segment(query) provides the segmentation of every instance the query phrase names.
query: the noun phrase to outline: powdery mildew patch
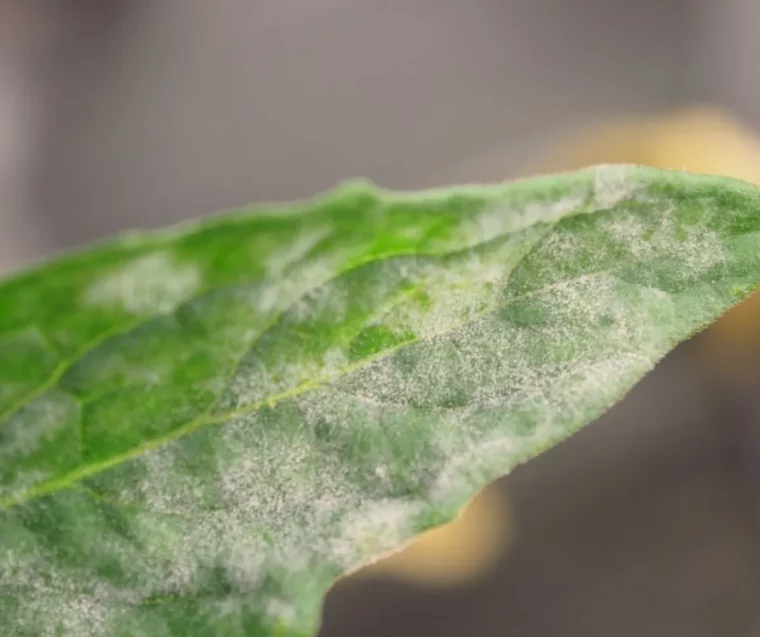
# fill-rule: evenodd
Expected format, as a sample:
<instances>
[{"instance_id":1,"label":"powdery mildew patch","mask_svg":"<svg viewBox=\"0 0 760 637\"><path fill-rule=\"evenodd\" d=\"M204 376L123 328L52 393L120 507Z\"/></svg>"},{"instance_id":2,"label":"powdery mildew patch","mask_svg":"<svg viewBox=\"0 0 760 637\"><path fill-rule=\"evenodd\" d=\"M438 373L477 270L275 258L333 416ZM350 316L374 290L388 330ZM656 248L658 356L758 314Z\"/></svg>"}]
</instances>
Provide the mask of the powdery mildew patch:
<instances>
[{"instance_id":1,"label":"powdery mildew patch","mask_svg":"<svg viewBox=\"0 0 760 637\"><path fill-rule=\"evenodd\" d=\"M632 165L600 165L595 168L593 191L596 207L601 210L609 209L626 200L631 199L642 192L641 187L634 186L630 178L635 169Z\"/></svg>"},{"instance_id":2,"label":"powdery mildew patch","mask_svg":"<svg viewBox=\"0 0 760 637\"><path fill-rule=\"evenodd\" d=\"M332 231L328 226L308 229L298 234L287 244L270 251L266 258L265 265L268 277L274 279L281 277L291 267L302 262L305 258L319 243L330 235Z\"/></svg>"},{"instance_id":3,"label":"powdery mildew patch","mask_svg":"<svg viewBox=\"0 0 760 637\"><path fill-rule=\"evenodd\" d=\"M85 292L84 300L87 305L98 306L115 306L132 314L164 314L170 312L180 303L186 300L198 290L202 283L202 271L197 265L189 262L181 262L169 252L156 252L139 257L107 274L95 280Z\"/></svg>"},{"instance_id":4,"label":"powdery mildew patch","mask_svg":"<svg viewBox=\"0 0 760 637\"><path fill-rule=\"evenodd\" d=\"M433 502L445 502L452 499L459 500L468 498L473 494L473 489L478 489L491 480L494 473L502 474L506 465L514 466L515 462L509 459L520 459L526 451L526 442L513 435L498 435L490 436L476 436L475 440L463 445L460 443L459 450L449 449L449 459L443 466L434 481L430 495Z\"/></svg>"},{"instance_id":5,"label":"powdery mildew patch","mask_svg":"<svg viewBox=\"0 0 760 637\"><path fill-rule=\"evenodd\" d=\"M484 206L482 210L460 222L452 238L441 244L450 250L459 250L476 247L486 243L534 228L538 225L551 225L570 213L594 212L587 205L588 193L585 188L578 188L577 191L541 202L532 202L522 206L506 205L502 202L497 202Z\"/></svg>"},{"instance_id":6,"label":"powdery mildew patch","mask_svg":"<svg viewBox=\"0 0 760 637\"><path fill-rule=\"evenodd\" d=\"M675 206L669 205L660 210L659 218L655 227L646 227L641 218L630 212L621 212L602 224L602 228L611 239L626 247L637 261L645 262L657 258L672 258L693 278L697 278L712 267L725 261L725 253L722 240L716 232L707 229L709 221L714 213L708 206L703 209L699 223L685 224L678 224Z\"/></svg>"},{"instance_id":7,"label":"powdery mildew patch","mask_svg":"<svg viewBox=\"0 0 760 637\"><path fill-rule=\"evenodd\" d=\"M10 462L16 459L30 456L40 451L48 440L52 438L63 429L69 427L78 407L63 394L56 392L50 392L40 397L24 410L18 413L7 422L3 424L3 443L0 447L0 459Z\"/></svg>"},{"instance_id":8,"label":"powdery mildew patch","mask_svg":"<svg viewBox=\"0 0 760 637\"><path fill-rule=\"evenodd\" d=\"M329 542L329 557L345 570L364 562L370 556L379 556L396 547L410 537L413 530L413 520L421 508L421 502L412 500L408 501L401 499L384 499L364 504L356 511L341 517L339 534Z\"/></svg>"},{"instance_id":9,"label":"powdery mildew patch","mask_svg":"<svg viewBox=\"0 0 760 637\"><path fill-rule=\"evenodd\" d=\"M133 593L116 589L107 582L89 573L63 570L51 566L50 558L40 550L36 553L15 554L11 551L2 555L0 574L0 596L13 592L23 598L23 603L10 608L10 615L3 615L5 627L19 632L3 633L11 636L33 634L42 637L58 637L62 635L80 635L84 637L105 637L111 634L111 622L121 614L121 610L140 600Z\"/></svg>"}]
</instances>

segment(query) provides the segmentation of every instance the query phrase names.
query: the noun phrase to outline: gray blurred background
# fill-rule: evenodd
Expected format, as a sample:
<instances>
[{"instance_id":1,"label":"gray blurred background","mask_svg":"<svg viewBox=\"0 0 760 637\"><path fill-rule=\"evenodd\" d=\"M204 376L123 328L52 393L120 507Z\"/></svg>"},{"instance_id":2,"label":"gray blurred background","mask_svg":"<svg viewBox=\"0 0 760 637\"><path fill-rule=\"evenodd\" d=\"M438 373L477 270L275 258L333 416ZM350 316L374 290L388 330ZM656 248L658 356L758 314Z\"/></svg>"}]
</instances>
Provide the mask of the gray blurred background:
<instances>
[{"instance_id":1,"label":"gray blurred background","mask_svg":"<svg viewBox=\"0 0 760 637\"><path fill-rule=\"evenodd\" d=\"M760 126L760 0L17 0L0 0L0 272L126 228L156 227L244 203L308 196L352 176L366 176L389 188L414 188L454 182L499 180L519 174L522 166L566 130L611 114L658 112L679 105L705 101L725 106L752 126ZM441 637L460 635L679 637L760 635L760 549L756 483L750 473L760 461L755 378L748 372L732 390L710 380L691 343L679 350L602 420L494 486L508 502L514 533L510 546L475 584L444 590L370 579L345 584L328 596L323 635L399 635Z\"/></svg>"}]
</instances>

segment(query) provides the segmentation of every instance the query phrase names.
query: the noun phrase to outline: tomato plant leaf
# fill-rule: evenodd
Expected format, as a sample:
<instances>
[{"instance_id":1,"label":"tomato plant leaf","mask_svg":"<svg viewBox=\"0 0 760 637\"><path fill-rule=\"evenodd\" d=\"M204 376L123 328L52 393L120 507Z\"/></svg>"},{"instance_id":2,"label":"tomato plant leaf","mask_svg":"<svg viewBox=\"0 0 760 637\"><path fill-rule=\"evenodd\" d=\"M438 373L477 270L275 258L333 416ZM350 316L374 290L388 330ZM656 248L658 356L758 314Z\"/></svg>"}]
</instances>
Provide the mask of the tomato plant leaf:
<instances>
[{"instance_id":1,"label":"tomato plant leaf","mask_svg":"<svg viewBox=\"0 0 760 637\"><path fill-rule=\"evenodd\" d=\"M450 519L479 488L600 415L675 346L749 294L760 281L760 189L728 179L626 166L603 167L501 185L404 194L384 192L365 182L352 182L307 203L239 211L161 232L127 235L20 273L0 285L0 623L3 635L178 636L310 635L317 625L322 594L339 572L402 543L432 519Z\"/></svg>"}]
</instances>

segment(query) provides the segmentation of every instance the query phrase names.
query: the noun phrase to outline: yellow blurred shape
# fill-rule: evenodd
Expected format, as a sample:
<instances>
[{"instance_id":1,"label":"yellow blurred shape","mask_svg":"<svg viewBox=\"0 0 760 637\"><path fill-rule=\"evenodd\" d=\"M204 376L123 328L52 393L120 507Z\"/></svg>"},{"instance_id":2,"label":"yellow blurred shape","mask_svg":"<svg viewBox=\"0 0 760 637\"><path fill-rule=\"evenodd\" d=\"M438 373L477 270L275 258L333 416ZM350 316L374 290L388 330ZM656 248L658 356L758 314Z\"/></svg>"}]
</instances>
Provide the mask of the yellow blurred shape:
<instances>
[{"instance_id":1,"label":"yellow blurred shape","mask_svg":"<svg viewBox=\"0 0 760 637\"><path fill-rule=\"evenodd\" d=\"M508 519L505 500L499 495L494 487L488 487L476 495L454 521L421 534L397 551L362 569L365 575L391 575L416 584L443 586L457 585L475 579L493 565L496 556L504 550L508 533Z\"/></svg>"},{"instance_id":2,"label":"yellow blurred shape","mask_svg":"<svg viewBox=\"0 0 760 637\"><path fill-rule=\"evenodd\" d=\"M634 163L663 168L686 170L697 173L724 175L752 182L760 182L760 145L751 131L721 109L708 106L695 106L652 117L623 117L585 128L568 137L533 167L533 171L546 172L575 169L598 163Z\"/></svg>"}]
</instances>

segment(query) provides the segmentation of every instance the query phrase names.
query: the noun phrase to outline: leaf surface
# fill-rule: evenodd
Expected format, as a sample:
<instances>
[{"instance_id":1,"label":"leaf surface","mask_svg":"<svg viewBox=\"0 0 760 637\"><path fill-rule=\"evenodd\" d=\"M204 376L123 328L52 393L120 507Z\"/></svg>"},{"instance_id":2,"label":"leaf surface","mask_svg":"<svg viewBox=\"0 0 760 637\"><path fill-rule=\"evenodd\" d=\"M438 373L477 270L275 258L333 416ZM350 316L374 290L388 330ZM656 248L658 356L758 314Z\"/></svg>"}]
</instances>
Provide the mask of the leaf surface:
<instances>
[{"instance_id":1,"label":"leaf surface","mask_svg":"<svg viewBox=\"0 0 760 637\"><path fill-rule=\"evenodd\" d=\"M364 182L349 183L314 201L268 209L244 210L158 233L130 235L44 264L0 284L0 625L9 636L81 635L86 637L308 635L316 629L322 594L339 573L397 545L431 525L451 518L480 487L602 414L671 349L749 294L760 282L760 190L738 181L626 166L603 167L502 185L403 194L383 192Z\"/></svg>"}]
</instances>

